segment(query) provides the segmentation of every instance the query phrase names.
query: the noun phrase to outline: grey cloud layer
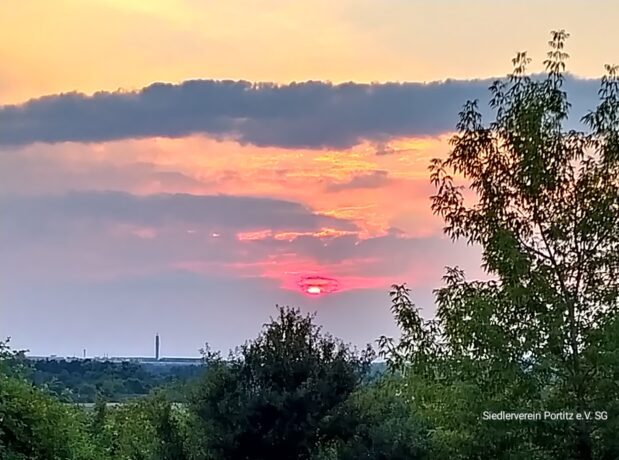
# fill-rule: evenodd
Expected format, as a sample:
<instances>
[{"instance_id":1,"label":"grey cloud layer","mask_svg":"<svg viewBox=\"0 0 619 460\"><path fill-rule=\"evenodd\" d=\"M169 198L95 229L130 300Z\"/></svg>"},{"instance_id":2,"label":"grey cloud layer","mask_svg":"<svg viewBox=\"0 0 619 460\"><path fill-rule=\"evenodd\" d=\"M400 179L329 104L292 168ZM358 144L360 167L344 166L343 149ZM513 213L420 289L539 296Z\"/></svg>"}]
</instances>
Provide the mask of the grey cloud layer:
<instances>
[{"instance_id":1,"label":"grey cloud layer","mask_svg":"<svg viewBox=\"0 0 619 460\"><path fill-rule=\"evenodd\" d=\"M136 225L157 226L171 222L210 226L239 231L261 228L270 228L276 230L315 230L324 227L330 227L343 230L355 230L356 226L350 222L332 217L320 215L298 203L277 199L221 195L164 194L143 196L138 196L122 192L69 192L62 195L26 196L8 196L0 197L0 207L3 211L3 223L7 229L13 229L17 232L40 228L48 221L65 221L69 223L82 220L94 221L131 223Z\"/></svg>"},{"instance_id":2,"label":"grey cloud layer","mask_svg":"<svg viewBox=\"0 0 619 460\"><path fill-rule=\"evenodd\" d=\"M346 148L365 140L381 141L398 136L434 135L454 129L459 110L467 99L479 99L484 107L488 94L487 89L492 79L425 83L345 84L334 85L322 82L295 83L288 85L258 84L242 81L193 80L178 84L153 84L137 92L100 92L91 96L75 93L47 96L19 105L0 107L0 145L20 145L38 142L54 143L67 141L94 142L155 136L180 137L192 134L204 134L216 137L233 138L240 142L263 146L278 146L288 148ZM572 99L574 111L578 116L595 106L598 81L569 78L567 87Z\"/></svg>"},{"instance_id":3,"label":"grey cloud layer","mask_svg":"<svg viewBox=\"0 0 619 460\"><path fill-rule=\"evenodd\" d=\"M271 237L250 241L238 241L235 231L262 228L312 230L326 225L342 229L354 230L355 226L347 221L318 215L296 203L269 199L226 196L158 195L139 197L125 193L109 192L75 192L66 195L42 196L0 197L0 206L3 210L3 221L0 230L0 244L5 250L0 268L43 279L66 276L87 277L91 274L83 266L89 266L98 274L124 275L170 269L180 263L206 263L216 271L230 264L259 264L281 256L285 259L292 254L301 261L311 258L324 265L337 265L347 261L352 263L349 268L357 275L401 277L411 265L425 266L427 260L443 260L475 268L479 252L462 244L456 247L438 237L406 238L394 228L388 235L362 240L355 235L347 235L325 239L307 235L288 241ZM112 224L146 226L154 228L154 234L145 237L125 232L120 235L114 233ZM430 271L438 278L441 273L441 264L435 264ZM210 237L214 228L223 230L219 238Z\"/></svg>"}]
</instances>

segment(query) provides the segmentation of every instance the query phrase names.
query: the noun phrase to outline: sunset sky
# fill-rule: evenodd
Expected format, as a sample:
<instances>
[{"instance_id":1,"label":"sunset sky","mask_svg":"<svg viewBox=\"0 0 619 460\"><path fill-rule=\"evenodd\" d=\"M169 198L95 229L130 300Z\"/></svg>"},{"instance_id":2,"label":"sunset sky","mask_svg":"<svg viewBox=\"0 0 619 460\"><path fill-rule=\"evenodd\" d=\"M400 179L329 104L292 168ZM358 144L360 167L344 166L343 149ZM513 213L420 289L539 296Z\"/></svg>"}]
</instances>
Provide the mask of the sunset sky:
<instances>
[{"instance_id":1,"label":"sunset sky","mask_svg":"<svg viewBox=\"0 0 619 460\"><path fill-rule=\"evenodd\" d=\"M416 301L428 317L434 312L432 290L440 286L445 266L461 266L471 278L484 278L477 249L442 237L442 222L430 212L429 159L446 155L459 110L467 99L479 98L485 113L489 83L510 71L510 60L520 49L530 52L533 73L541 70L550 30L564 28L571 33L568 89L572 95L574 121L596 104L597 81L607 63L619 63L619 5L616 1L362 0L10 0L0 2L0 337L12 336L12 345L39 354L110 356L152 355L154 334L161 334L163 356L194 356L205 343L225 351L255 336L279 303L317 313L317 321L336 336L360 346L397 332L389 310L389 285L407 282Z\"/></svg>"}]
</instances>

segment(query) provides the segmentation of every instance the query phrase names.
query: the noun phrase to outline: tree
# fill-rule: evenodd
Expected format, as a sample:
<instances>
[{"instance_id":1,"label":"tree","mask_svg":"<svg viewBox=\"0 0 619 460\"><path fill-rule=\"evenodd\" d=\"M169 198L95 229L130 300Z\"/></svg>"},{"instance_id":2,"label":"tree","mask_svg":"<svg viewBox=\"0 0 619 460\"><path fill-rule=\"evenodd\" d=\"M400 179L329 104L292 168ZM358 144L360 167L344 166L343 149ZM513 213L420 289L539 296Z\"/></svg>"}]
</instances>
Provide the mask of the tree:
<instances>
[{"instance_id":1,"label":"tree","mask_svg":"<svg viewBox=\"0 0 619 460\"><path fill-rule=\"evenodd\" d=\"M23 354L10 350L6 342L0 342L0 459L7 460L52 459L63 460L94 460L98 458L93 445L85 434L85 421L80 413L74 408L61 403L48 394L27 382L21 372L18 358Z\"/></svg>"},{"instance_id":2,"label":"tree","mask_svg":"<svg viewBox=\"0 0 619 460\"><path fill-rule=\"evenodd\" d=\"M25 357L26 350L15 350L10 347L10 338L4 340L0 340L0 375L4 375L24 377L28 370L28 364Z\"/></svg>"},{"instance_id":3,"label":"tree","mask_svg":"<svg viewBox=\"0 0 619 460\"><path fill-rule=\"evenodd\" d=\"M159 441L148 412L143 409L141 401L135 400L105 410L105 415L103 428L96 438L100 448L110 460L122 460L126 459L139 460L146 460L155 458Z\"/></svg>"},{"instance_id":4,"label":"tree","mask_svg":"<svg viewBox=\"0 0 619 460\"><path fill-rule=\"evenodd\" d=\"M384 377L355 391L338 412L339 424L337 428L340 434L338 438L320 447L314 456L315 460L328 460L332 459L343 460L418 460L430 458L428 425L419 417L414 407L401 397L402 386L406 381L396 377Z\"/></svg>"},{"instance_id":5,"label":"tree","mask_svg":"<svg viewBox=\"0 0 619 460\"><path fill-rule=\"evenodd\" d=\"M204 449L211 457L233 460L286 458L303 460L308 459L319 442L335 437L334 427L337 422L337 409L361 383L368 371L372 355L369 349L360 354L324 333L314 324L311 316L302 316L298 310L279 307L279 316L267 324L258 338L240 347L238 353L225 360L210 354L206 355L209 370L191 399L190 408L204 432Z\"/></svg>"},{"instance_id":6,"label":"tree","mask_svg":"<svg viewBox=\"0 0 619 460\"><path fill-rule=\"evenodd\" d=\"M90 422L90 431L93 436L102 436L105 430L106 423L108 414L107 405L107 400L100 395L97 395L95 401L91 418Z\"/></svg>"},{"instance_id":7,"label":"tree","mask_svg":"<svg viewBox=\"0 0 619 460\"><path fill-rule=\"evenodd\" d=\"M153 426L157 443L155 451L157 460L184 460L189 458L190 447L187 440L187 415L182 409L174 407L161 391L157 391L152 394L143 400L143 406L145 411L149 414L149 418Z\"/></svg>"},{"instance_id":8,"label":"tree","mask_svg":"<svg viewBox=\"0 0 619 460\"><path fill-rule=\"evenodd\" d=\"M564 89L567 32L553 32L543 79L528 76L525 69L530 60L525 53L518 53L511 76L490 86L495 120L484 126L476 100L464 105L448 158L431 162L431 179L438 191L432 198L432 210L445 220L445 234L481 246L484 266L492 281L468 281L459 269L448 270L445 287L438 289L436 322L424 322L419 316L402 286L395 286L394 312L405 332L403 341L398 344L383 338L381 345L397 369L407 368L430 378L450 376L454 382L464 382L507 411L517 407L539 407L579 412L611 410L619 397L616 328L619 300L619 68L606 66L607 75L601 79L599 106L582 118L586 131L565 130L570 106ZM619 457L615 443L610 443L609 422L578 421L562 424L537 424L524 427L528 443L546 444L545 458L605 459ZM477 199L470 203L459 180L464 180ZM419 367L429 356L442 367Z\"/></svg>"}]
</instances>

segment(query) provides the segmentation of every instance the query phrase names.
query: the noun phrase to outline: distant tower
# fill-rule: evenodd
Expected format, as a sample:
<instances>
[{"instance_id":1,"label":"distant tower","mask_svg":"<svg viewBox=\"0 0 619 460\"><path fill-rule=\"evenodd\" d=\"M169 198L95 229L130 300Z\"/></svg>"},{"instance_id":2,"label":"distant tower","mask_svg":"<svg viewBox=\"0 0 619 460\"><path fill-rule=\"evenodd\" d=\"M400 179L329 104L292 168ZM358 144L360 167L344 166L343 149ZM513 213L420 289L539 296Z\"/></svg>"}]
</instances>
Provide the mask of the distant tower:
<instances>
[{"instance_id":1,"label":"distant tower","mask_svg":"<svg viewBox=\"0 0 619 460\"><path fill-rule=\"evenodd\" d=\"M155 339L155 359L158 360L159 360L160 356L160 339L158 334L157 332Z\"/></svg>"}]
</instances>

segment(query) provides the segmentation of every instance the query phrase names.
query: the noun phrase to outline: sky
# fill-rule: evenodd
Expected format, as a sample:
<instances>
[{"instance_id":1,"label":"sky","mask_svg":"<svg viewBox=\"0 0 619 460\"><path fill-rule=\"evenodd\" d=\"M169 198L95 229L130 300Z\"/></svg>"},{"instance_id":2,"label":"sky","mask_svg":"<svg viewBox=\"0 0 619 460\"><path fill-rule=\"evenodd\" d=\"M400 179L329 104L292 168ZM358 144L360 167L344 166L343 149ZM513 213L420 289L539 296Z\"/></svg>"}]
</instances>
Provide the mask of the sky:
<instances>
[{"instance_id":1,"label":"sky","mask_svg":"<svg viewBox=\"0 0 619 460\"><path fill-rule=\"evenodd\" d=\"M443 237L441 220L430 212L429 160L447 155L459 109L469 99L479 99L486 116L487 90L493 79L507 74L516 51L528 50L532 72L541 72L550 30L564 29L571 33L568 87L577 116L596 106L597 81L605 64L619 62L619 5L616 1L362 0L88 0L0 0L0 335L35 355L88 356L151 356L156 332L161 335L162 356L195 356L205 343L224 352L254 337L280 304L314 314L325 330L357 346L399 333L390 312L389 286L406 282L425 317L433 316L433 290L440 287L446 266L461 266L471 279L484 279L479 249Z\"/></svg>"}]
</instances>

